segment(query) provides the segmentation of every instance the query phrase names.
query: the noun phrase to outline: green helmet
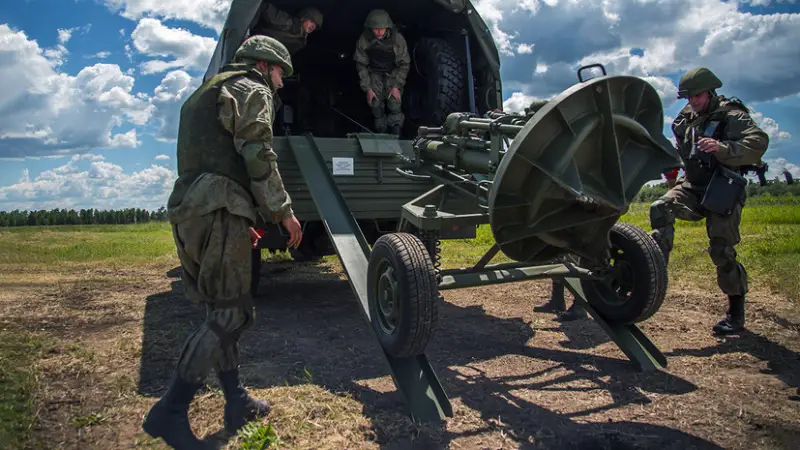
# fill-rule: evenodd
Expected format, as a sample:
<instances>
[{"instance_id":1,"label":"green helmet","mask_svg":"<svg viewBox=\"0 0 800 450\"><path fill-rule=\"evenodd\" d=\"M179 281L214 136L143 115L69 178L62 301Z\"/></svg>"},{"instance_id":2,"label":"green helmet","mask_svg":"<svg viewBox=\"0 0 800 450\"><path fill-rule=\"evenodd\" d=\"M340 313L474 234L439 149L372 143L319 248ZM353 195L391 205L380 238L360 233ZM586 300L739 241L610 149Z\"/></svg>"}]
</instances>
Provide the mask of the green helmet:
<instances>
[{"instance_id":1,"label":"green helmet","mask_svg":"<svg viewBox=\"0 0 800 450\"><path fill-rule=\"evenodd\" d=\"M381 9L375 9L370 12L367 17L364 24L364 28L393 28L393 23L389 15L385 10Z\"/></svg>"},{"instance_id":2,"label":"green helmet","mask_svg":"<svg viewBox=\"0 0 800 450\"><path fill-rule=\"evenodd\" d=\"M687 98L690 96L696 95L705 91L710 91L722 87L722 83L713 72L706 68L695 68L686 72L681 78L679 82L678 93L678 98Z\"/></svg>"},{"instance_id":3,"label":"green helmet","mask_svg":"<svg viewBox=\"0 0 800 450\"><path fill-rule=\"evenodd\" d=\"M271 37L263 35L254 35L246 40L239 48L236 52L233 59L234 62L240 62L245 59L249 59L259 61L264 61L278 65L282 67L284 71L284 76L291 76L293 71L290 54L285 46L277 40Z\"/></svg>"},{"instance_id":4,"label":"green helmet","mask_svg":"<svg viewBox=\"0 0 800 450\"><path fill-rule=\"evenodd\" d=\"M301 10L298 16L301 20L308 19L312 21L316 24L318 28L321 28L323 23L323 16L322 12L318 9L313 7L309 7Z\"/></svg>"}]
</instances>

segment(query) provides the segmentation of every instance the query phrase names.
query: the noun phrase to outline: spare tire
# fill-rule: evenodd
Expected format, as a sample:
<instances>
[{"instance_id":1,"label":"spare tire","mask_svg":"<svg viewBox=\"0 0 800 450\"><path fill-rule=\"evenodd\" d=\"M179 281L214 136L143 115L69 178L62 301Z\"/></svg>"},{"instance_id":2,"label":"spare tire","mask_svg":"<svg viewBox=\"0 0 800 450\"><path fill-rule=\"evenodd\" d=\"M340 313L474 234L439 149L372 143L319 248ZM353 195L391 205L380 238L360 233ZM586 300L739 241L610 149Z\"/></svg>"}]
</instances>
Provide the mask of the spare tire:
<instances>
[{"instance_id":1,"label":"spare tire","mask_svg":"<svg viewBox=\"0 0 800 450\"><path fill-rule=\"evenodd\" d=\"M468 97L466 75L466 66L461 55L445 39L433 38L422 38L411 49L411 65L406 89L407 97L405 112L408 125L414 127L414 135L418 126L441 126L449 114L468 110Z\"/></svg>"}]
</instances>

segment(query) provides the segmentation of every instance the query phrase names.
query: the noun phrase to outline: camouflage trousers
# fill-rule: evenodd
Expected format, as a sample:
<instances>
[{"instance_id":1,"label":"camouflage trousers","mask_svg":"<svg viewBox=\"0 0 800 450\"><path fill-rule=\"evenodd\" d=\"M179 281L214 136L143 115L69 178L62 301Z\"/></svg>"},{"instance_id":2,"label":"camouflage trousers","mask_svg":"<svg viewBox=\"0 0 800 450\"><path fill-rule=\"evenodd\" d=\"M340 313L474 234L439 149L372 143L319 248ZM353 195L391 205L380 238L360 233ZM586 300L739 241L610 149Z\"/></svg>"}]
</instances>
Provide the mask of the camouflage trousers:
<instances>
[{"instance_id":1,"label":"camouflage trousers","mask_svg":"<svg viewBox=\"0 0 800 450\"><path fill-rule=\"evenodd\" d=\"M182 267L185 296L191 301L206 305L207 320L187 338L178 361L177 373L182 379L201 384L213 367L218 371L226 371L239 367L238 339L242 332L252 324L255 314L250 292L251 268L251 242L248 230L250 224L247 218L231 214L224 207L205 215L173 226L173 235Z\"/></svg>"},{"instance_id":2,"label":"camouflage trousers","mask_svg":"<svg viewBox=\"0 0 800 450\"><path fill-rule=\"evenodd\" d=\"M397 101L394 97L389 96L390 87L388 85L388 74L374 72L370 74L371 87L376 96L370 105L375 121L376 132L383 133L387 131L387 127L402 127L404 120L404 115L401 108L403 89L399 88L401 96L401 101ZM385 113L388 108L388 115Z\"/></svg>"},{"instance_id":3,"label":"camouflage trousers","mask_svg":"<svg viewBox=\"0 0 800 450\"><path fill-rule=\"evenodd\" d=\"M748 291L748 277L744 266L738 261L735 246L741 241L739 229L744 201L744 196L730 215L724 216L704 211L700 204L704 192L697 192L680 183L650 205L650 223L653 230L652 235L661 248L667 258L673 247L674 237L674 225L676 218L688 221L699 221L706 218L706 230L709 241L708 253L716 269L718 286L725 295L745 295Z\"/></svg>"}]
</instances>

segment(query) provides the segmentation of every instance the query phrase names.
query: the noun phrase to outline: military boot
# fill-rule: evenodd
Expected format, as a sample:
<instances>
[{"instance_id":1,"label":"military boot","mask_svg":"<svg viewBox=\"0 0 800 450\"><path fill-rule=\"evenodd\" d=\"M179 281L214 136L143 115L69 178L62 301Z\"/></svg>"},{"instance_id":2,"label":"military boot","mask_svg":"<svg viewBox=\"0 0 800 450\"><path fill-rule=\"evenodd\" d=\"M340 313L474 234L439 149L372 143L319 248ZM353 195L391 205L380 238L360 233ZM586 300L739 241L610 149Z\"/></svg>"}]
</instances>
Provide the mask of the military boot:
<instances>
[{"instance_id":1,"label":"military boot","mask_svg":"<svg viewBox=\"0 0 800 450\"><path fill-rule=\"evenodd\" d=\"M723 334L735 333L744 329L745 317L744 304L745 300L744 296L729 296L729 307L726 318L717 323L713 328L714 333Z\"/></svg>"},{"instance_id":2,"label":"military boot","mask_svg":"<svg viewBox=\"0 0 800 450\"><path fill-rule=\"evenodd\" d=\"M534 312L556 312L556 313L565 311L566 307L564 295L564 291L565 289L562 283L552 280L551 297L548 302L543 305L534 307Z\"/></svg>"},{"instance_id":3,"label":"military boot","mask_svg":"<svg viewBox=\"0 0 800 450\"><path fill-rule=\"evenodd\" d=\"M224 416L225 428L227 432L234 434L248 422L257 418L265 416L270 412L270 406L268 402L254 399L250 396L241 383L240 384L238 369L234 369L227 371L219 372L218 375L224 394L226 402L224 409Z\"/></svg>"},{"instance_id":4,"label":"military boot","mask_svg":"<svg viewBox=\"0 0 800 450\"><path fill-rule=\"evenodd\" d=\"M192 431L188 419L188 410L191 402L197 391L202 385L188 382L176 376L167 392L151 409L148 413L143 424L144 431L154 438L162 438L168 445L176 450L206 449L210 450L215 448L212 444L198 440Z\"/></svg>"},{"instance_id":5,"label":"military boot","mask_svg":"<svg viewBox=\"0 0 800 450\"><path fill-rule=\"evenodd\" d=\"M391 134L395 136L399 136L400 134L401 128L400 130L400 125L391 125L389 128L389 134Z\"/></svg>"},{"instance_id":6,"label":"military boot","mask_svg":"<svg viewBox=\"0 0 800 450\"><path fill-rule=\"evenodd\" d=\"M561 322L572 321L582 319L587 317L588 315L584 309L574 302L567 311L562 312L557 315L556 320Z\"/></svg>"}]
</instances>

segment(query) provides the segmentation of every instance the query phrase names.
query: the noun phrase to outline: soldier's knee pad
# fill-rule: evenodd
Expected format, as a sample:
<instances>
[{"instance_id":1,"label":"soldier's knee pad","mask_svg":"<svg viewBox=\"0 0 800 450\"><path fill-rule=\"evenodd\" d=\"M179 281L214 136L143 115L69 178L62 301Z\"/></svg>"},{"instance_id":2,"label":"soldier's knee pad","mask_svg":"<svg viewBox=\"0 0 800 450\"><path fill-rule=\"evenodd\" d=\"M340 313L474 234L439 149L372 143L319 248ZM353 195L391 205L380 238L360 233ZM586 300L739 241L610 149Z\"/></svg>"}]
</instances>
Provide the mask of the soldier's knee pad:
<instances>
[{"instance_id":1,"label":"soldier's knee pad","mask_svg":"<svg viewBox=\"0 0 800 450\"><path fill-rule=\"evenodd\" d=\"M708 251L710 257L715 266L723 268L734 265L736 261L736 253L734 248L723 241L718 239L712 239Z\"/></svg>"},{"instance_id":2,"label":"soldier's knee pad","mask_svg":"<svg viewBox=\"0 0 800 450\"><path fill-rule=\"evenodd\" d=\"M651 228L656 229L666 227L675 223L675 217L669 205L666 201L659 199L654 202L650 205L649 216Z\"/></svg>"},{"instance_id":3,"label":"soldier's knee pad","mask_svg":"<svg viewBox=\"0 0 800 450\"><path fill-rule=\"evenodd\" d=\"M389 111L393 113L397 113L401 112L401 102L398 101L393 98L395 97L392 97L387 100L387 106Z\"/></svg>"}]
</instances>

